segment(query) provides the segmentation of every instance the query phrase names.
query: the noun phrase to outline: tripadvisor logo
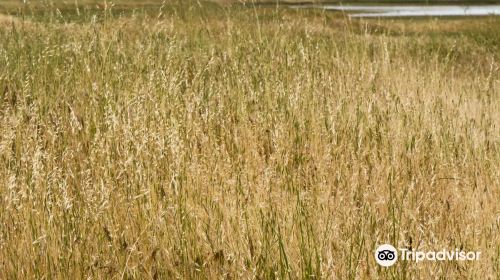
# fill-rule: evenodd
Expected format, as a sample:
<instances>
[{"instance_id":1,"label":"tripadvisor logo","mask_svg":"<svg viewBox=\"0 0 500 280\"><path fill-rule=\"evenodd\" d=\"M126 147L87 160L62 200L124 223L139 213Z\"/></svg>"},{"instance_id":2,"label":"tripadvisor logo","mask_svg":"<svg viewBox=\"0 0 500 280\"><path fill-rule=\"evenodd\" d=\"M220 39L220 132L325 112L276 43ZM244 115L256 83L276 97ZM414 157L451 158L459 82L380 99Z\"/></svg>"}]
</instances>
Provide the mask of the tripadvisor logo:
<instances>
[{"instance_id":1,"label":"tripadvisor logo","mask_svg":"<svg viewBox=\"0 0 500 280\"><path fill-rule=\"evenodd\" d=\"M384 244L384 245L379 246L375 252L375 259L379 265L386 267L393 266L391 265L395 264L398 258L398 253L396 249L392 245L388 244Z\"/></svg>"},{"instance_id":2,"label":"tripadvisor logo","mask_svg":"<svg viewBox=\"0 0 500 280\"><path fill-rule=\"evenodd\" d=\"M385 267L389 267L395 264L399 258L404 261L414 261L418 263L425 260L430 261L475 261L479 260L481 252L476 252L470 251L468 252L459 250L449 251L445 249L438 251L429 251L427 252L411 250L404 248L397 249L389 244L385 244L378 247L375 252L375 259L378 264Z\"/></svg>"}]
</instances>

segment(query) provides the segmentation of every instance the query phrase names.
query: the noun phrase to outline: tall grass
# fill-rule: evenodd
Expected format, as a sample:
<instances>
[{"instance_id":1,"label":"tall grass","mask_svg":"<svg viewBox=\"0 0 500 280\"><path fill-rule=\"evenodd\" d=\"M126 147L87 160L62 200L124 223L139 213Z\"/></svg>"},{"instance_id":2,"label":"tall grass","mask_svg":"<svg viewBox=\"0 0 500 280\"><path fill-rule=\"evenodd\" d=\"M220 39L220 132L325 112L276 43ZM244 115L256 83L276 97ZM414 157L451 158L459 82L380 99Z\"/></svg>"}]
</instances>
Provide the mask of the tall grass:
<instances>
[{"instance_id":1,"label":"tall grass","mask_svg":"<svg viewBox=\"0 0 500 280\"><path fill-rule=\"evenodd\" d=\"M499 19L395 21L348 21L334 14L259 8L255 11L234 7L222 8L202 2L180 2L151 9L118 12L89 10L32 13L24 20L0 23L0 279L138 278L323 279L394 279L469 278L494 279L499 277L500 120ZM385 243L422 250L459 249L483 252L479 262L401 262L386 270L377 265L372 255L377 245Z\"/></svg>"}]
</instances>

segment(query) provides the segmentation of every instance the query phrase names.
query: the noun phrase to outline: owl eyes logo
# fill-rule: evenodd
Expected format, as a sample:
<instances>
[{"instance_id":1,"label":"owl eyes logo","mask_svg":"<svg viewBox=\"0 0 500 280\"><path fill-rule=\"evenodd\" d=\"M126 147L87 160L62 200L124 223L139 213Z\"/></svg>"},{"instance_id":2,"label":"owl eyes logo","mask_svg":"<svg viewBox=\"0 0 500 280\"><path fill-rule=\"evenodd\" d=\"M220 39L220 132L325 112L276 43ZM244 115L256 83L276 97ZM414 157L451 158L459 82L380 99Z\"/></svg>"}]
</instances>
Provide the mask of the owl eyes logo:
<instances>
[{"instance_id":1,"label":"owl eyes logo","mask_svg":"<svg viewBox=\"0 0 500 280\"><path fill-rule=\"evenodd\" d=\"M385 267L389 267L395 264L398 258L398 254L396 248L389 244L385 244L380 246L379 246L375 252L375 259L378 264Z\"/></svg>"},{"instance_id":2,"label":"owl eyes logo","mask_svg":"<svg viewBox=\"0 0 500 280\"><path fill-rule=\"evenodd\" d=\"M395 252L388 250L378 251L378 256L377 256L379 260L388 260L390 261L394 259L395 257Z\"/></svg>"}]
</instances>

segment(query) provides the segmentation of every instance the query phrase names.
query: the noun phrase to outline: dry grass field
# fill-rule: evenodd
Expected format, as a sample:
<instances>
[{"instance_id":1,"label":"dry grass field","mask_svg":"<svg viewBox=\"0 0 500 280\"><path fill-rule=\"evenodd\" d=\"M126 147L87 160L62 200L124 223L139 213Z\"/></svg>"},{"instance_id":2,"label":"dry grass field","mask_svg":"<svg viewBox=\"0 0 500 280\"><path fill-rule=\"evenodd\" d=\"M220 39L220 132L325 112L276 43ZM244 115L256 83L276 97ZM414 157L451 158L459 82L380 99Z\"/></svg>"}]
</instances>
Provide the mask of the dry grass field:
<instances>
[{"instance_id":1,"label":"dry grass field","mask_svg":"<svg viewBox=\"0 0 500 280\"><path fill-rule=\"evenodd\" d=\"M111 5L91 8L67 5L63 9L45 0L40 6L2 6L5 15L0 17L0 279L500 279L500 18L350 20L341 14L268 7L221 6L203 1L178 1L126 9ZM374 249L384 243L420 250L458 249L483 252L479 261L401 262L387 269L375 264Z\"/></svg>"}]
</instances>

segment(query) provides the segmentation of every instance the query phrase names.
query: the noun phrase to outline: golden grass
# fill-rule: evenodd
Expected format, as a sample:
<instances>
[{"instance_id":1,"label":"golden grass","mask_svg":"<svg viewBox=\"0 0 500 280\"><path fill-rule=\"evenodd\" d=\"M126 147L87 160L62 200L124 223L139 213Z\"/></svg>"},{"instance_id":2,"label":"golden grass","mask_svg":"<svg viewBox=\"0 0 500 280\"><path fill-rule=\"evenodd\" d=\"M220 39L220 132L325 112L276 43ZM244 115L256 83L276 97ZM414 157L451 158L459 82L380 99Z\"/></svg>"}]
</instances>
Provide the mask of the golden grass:
<instances>
[{"instance_id":1,"label":"golden grass","mask_svg":"<svg viewBox=\"0 0 500 280\"><path fill-rule=\"evenodd\" d=\"M4 15L0 14L0 25L4 25L11 26L13 24L20 24L20 20L17 18L12 16L6 15Z\"/></svg>"},{"instance_id":2,"label":"golden grass","mask_svg":"<svg viewBox=\"0 0 500 280\"><path fill-rule=\"evenodd\" d=\"M195 3L186 9L165 6L155 14L138 14L117 17L106 13L81 14L74 22L56 13L33 18L29 30L18 24L0 26L0 279L48 278L53 279L92 278L104 279L145 278L257 279L280 278L368 279L499 278L500 121L499 28L490 30L485 41L480 32L460 33L460 28L446 20L401 21L394 25L389 21L347 21L335 15L302 11L201 8ZM373 254L376 245L386 243L423 250L462 249L483 252L479 262L400 262L386 270L376 265ZM500 27L499 19L462 20L463 27L485 21ZM454 31L440 30L451 24Z\"/></svg>"}]
</instances>

